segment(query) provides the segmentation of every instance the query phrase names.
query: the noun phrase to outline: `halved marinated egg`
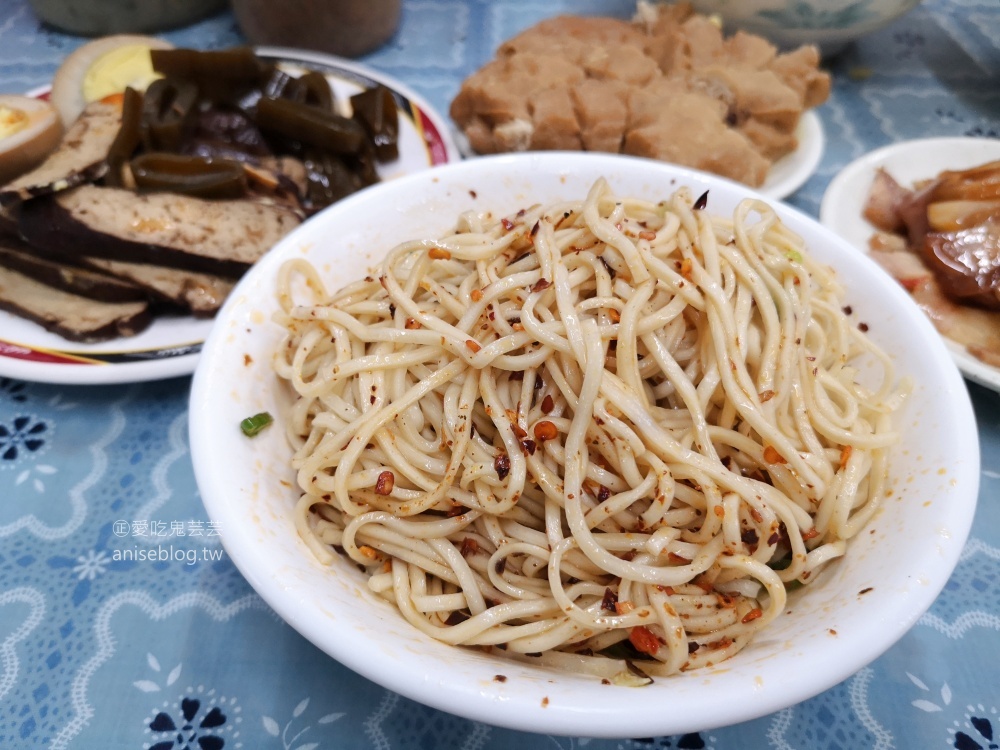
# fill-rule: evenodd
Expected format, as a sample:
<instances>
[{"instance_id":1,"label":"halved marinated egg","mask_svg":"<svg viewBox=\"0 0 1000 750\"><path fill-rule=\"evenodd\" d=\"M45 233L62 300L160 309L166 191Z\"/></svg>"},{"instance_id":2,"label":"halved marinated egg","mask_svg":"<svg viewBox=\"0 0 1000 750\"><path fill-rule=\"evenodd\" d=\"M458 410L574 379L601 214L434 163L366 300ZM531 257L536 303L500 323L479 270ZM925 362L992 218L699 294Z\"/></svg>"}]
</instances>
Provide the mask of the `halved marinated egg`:
<instances>
[{"instance_id":1,"label":"halved marinated egg","mask_svg":"<svg viewBox=\"0 0 1000 750\"><path fill-rule=\"evenodd\" d=\"M40 163L58 144L62 133L62 129L58 113L52 105L44 100L18 95L0 95L0 184L6 183Z\"/></svg>"},{"instance_id":2,"label":"halved marinated egg","mask_svg":"<svg viewBox=\"0 0 1000 750\"><path fill-rule=\"evenodd\" d=\"M120 93L129 87L142 91L160 75L153 70L149 49L172 49L171 43L153 37L138 35L115 35L94 40L81 46L67 57L57 71L53 80L51 100L58 110L64 126L68 126L80 115L87 103Z\"/></svg>"}]
</instances>

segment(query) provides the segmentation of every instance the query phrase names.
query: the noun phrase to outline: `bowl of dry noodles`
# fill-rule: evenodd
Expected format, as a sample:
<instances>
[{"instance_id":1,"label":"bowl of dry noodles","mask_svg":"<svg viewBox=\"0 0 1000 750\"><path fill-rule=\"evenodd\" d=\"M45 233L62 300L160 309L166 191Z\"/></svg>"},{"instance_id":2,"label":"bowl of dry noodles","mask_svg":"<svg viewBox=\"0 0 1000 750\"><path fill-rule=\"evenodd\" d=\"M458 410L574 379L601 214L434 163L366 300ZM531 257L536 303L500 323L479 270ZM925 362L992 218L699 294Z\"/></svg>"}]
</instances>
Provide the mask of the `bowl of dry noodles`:
<instances>
[{"instance_id":1,"label":"bowl of dry noodles","mask_svg":"<svg viewBox=\"0 0 1000 750\"><path fill-rule=\"evenodd\" d=\"M193 380L190 415L192 455L201 496L232 560L264 599L300 633L350 669L407 697L465 717L527 731L597 737L651 736L710 729L771 713L828 689L879 656L912 626L943 588L968 534L978 491L978 449L974 418L963 381L931 326L901 288L864 256L810 218L732 182L660 163L599 154L537 153L479 158L385 183L340 202L290 234L246 275L219 315Z\"/></svg>"}]
</instances>

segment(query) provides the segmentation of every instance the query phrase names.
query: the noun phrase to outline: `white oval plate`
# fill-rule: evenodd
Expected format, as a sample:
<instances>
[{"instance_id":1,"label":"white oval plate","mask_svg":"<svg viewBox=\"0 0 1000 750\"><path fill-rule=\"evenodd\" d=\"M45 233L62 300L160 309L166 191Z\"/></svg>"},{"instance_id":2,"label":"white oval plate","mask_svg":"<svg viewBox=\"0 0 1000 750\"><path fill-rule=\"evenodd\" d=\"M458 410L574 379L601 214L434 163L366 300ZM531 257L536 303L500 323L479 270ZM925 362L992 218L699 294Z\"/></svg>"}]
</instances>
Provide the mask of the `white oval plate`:
<instances>
[{"instance_id":1,"label":"white oval plate","mask_svg":"<svg viewBox=\"0 0 1000 750\"><path fill-rule=\"evenodd\" d=\"M764 182L757 190L768 198L781 199L786 198L803 185L816 170L822 158L825 146L825 135L820 118L813 110L808 110L801 117L795 133L799 143L797 149L773 163ZM470 146L468 140L462 132L456 130L453 134L461 152L467 159L480 156Z\"/></svg>"},{"instance_id":2,"label":"white oval plate","mask_svg":"<svg viewBox=\"0 0 1000 750\"><path fill-rule=\"evenodd\" d=\"M100 384L152 380L190 374L195 368L203 342L212 326L212 321L188 316L160 316L140 335L93 344L74 343L47 331L37 324L0 310L0 375L26 380L70 384ZM354 93L381 83L393 91L400 113L399 160L377 166L383 181L462 158L445 122L429 103L402 83L359 63L322 54L283 48L261 47L256 50L259 56L279 63L289 70L315 69L326 74L338 98L342 101ZM47 88L31 94L45 96Z\"/></svg>"},{"instance_id":3,"label":"white oval plate","mask_svg":"<svg viewBox=\"0 0 1000 750\"><path fill-rule=\"evenodd\" d=\"M917 181L934 177L942 171L968 168L1000 158L1000 140L968 137L944 137L905 141L875 150L849 164L831 181L821 201L820 222L839 234L863 252L867 252L869 240L876 230L863 216L863 210L875 172L882 167L903 186L910 186ZM961 371L968 379L1000 392L1000 369L986 364L972 355L962 346L944 338L947 349Z\"/></svg>"},{"instance_id":4,"label":"white oval plate","mask_svg":"<svg viewBox=\"0 0 1000 750\"><path fill-rule=\"evenodd\" d=\"M853 539L848 555L827 569L817 584L792 593L788 611L737 656L714 667L658 680L643 689L601 684L598 678L547 670L436 642L406 622L397 610L368 590L363 575L344 557L326 567L317 562L295 531L291 514L298 496L281 414L291 399L270 368L284 330L272 323L279 266L291 257L311 260L332 290L363 276L400 240L438 236L453 226L459 212L468 209L504 214L532 204L583 198L596 178L604 175L617 193L658 201L685 184L697 195L710 188L708 210L727 214L751 190L719 178L653 161L598 154L540 152L473 159L389 182L345 199L290 234L245 276L218 316L193 380L190 407L190 443L196 478L209 517L218 523L227 553L249 582L280 616L317 646L356 672L411 699L470 718L530 732L595 737L647 737L710 729L772 713L828 689L880 655L915 623L941 590L958 559L972 521L980 480L978 438L967 389L931 325L904 291L863 254L804 214L779 203L774 207L790 228L804 237L815 256L852 280L847 301L894 360L899 373L914 376L914 392L897 419L903 442L891 457L889 485L893 492L867 530ZM263 410L278 416L276 423L251 440L241 435L240 420Z\"/></svg>"}]
</instances>

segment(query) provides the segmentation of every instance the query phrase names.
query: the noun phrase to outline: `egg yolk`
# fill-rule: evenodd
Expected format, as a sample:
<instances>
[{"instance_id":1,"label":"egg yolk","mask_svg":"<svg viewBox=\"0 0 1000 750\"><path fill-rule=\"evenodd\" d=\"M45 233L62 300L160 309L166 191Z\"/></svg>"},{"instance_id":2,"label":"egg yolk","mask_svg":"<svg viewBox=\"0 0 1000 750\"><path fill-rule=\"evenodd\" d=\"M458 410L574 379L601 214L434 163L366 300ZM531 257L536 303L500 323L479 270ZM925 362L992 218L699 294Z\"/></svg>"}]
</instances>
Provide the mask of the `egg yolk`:
<instances>
[{"instance_id":1,"label":"egg yolk","mask_svg":"<svg viewBox=\"0 0 1000 750\"><path fill-rule=\"evenodd\" d=\"M29 116L22 110L0 105L0 140L4 139L26 128L29 123Z\"/></svg>"},{"instance_id":2,"label":"egg yolk","mask_svg":"<svg viewBox=\"0 0 1000 750\"><path fill-rule=\"evenodd\" d=\"M120 93L128 87L141 91L145 90L151 82L161 76L153 69L149 49L143 45L126 45L112 50L96 59L87 71L83 80L83 92L85 101L89 102L102 99L110 95Z\"/></svg>"}]
</instances>

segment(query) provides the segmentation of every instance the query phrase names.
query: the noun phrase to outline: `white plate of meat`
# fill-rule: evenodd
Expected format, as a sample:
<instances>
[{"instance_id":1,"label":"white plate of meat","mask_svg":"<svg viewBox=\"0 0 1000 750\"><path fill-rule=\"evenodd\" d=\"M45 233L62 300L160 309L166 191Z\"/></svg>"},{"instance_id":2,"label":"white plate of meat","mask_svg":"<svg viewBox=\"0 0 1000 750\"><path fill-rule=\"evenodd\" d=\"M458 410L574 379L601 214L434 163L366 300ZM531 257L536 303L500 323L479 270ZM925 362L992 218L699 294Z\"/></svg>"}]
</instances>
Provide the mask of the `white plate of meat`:
<instances>
[{"instance_id":1,"label":"white plate of meat","mask_svg":"<svg viewBox=\"0 0 1000 750\"><path fill-rule=\"evenodd\" d=\"M958 302L943 291L948 282L935 275L924 261L923 247L927 237L947 238L954 249L954 237L947 232L924 234L914 225L916 252L905 237L910 230L901 222L895 232L887 230L899 208L909 202L915 217L928 216L927 200L919 204L919 188L927 188L926 197L944 211L961 208L956 200L946 201L934 196L933 183L945 172L959 172L1000 160L1000 140L968 137L916 139L880 148L847 165L829 185L821 205L820 221L875 258L885 270L908 289L945 339L954 360L966 378L1000 392L1000 303L991 309L980 301L968 304ZM1000 276L996 231L1000 223L1000 202L995 195L999 173L991 169L992 178L979 174L980 196L992 196L981 200L979 217L965 220L973 225L992 214L992 227L980 236L993 238L973 248L966 244L965 259L974 258L980 271L981 289L987 289L989 277L993 282L993 300L1000 294L995 287ZM961 223L961 214L943 219ZM880 171L892 180L877 180ZM972 183L974 177L967 173L964 182Z\"/></svg>"},{"instance_id":2,"label":"white plate of meat","mask_svg":"<svg viewBox=\"0 0 1000 750\"><path fill-rule=\"evenodd\" d=\"M221 286L201 281L216 278L214 269L197 269L179 285L178 299L166 299L158 290L148 311L141 294L137 300L128 289L108 288L108 303L122 306L122 313L92 310L88 304L81 304L76 291L63 298L67 273L57 263L41 272L50 276L47 283L39 286L38 275L23 267L9 275L6 261L0 285L30 298L23 290L30 287L35 293L65 301L54 323L49 308L41 313L51 317L42 323L10 312L6 303L0 311L0 375L19 379L72 384L96 384L152 380L190 374L194 370L203 343L212 327L214 308L200 312L196 307L217 292L224 297L235 280L227 277ZM257 48L256 55L266 63L273 63L294 77L311 70L323 73L334 93L336 109L343 115L348 97L381 84L391 93L398 113L398 157L378 161L376 168L379 180L390 179L461 158L444 121L424 99L399 82L358 63L316 53L276 48ZM84 271L72 270L73 284L90 283L90 278L78 279L97 269L102 282L105 274L127 265L118 257L98 259ZM25 251L24 244L10 234L24 231L7 220L0 223L0 253ZM83 326L106 328L98 334L106 340L72 340ZM35 235L48 228L44 214L35 217ZM108 189L85 184L76 191ZM42 98L49 96L46 88L30 94ZM109 337L109 328L131 335ZM104 194L91 207L105 203ZM148 222L140 216L130 224Z\"/></svg>"}]
</instances>

